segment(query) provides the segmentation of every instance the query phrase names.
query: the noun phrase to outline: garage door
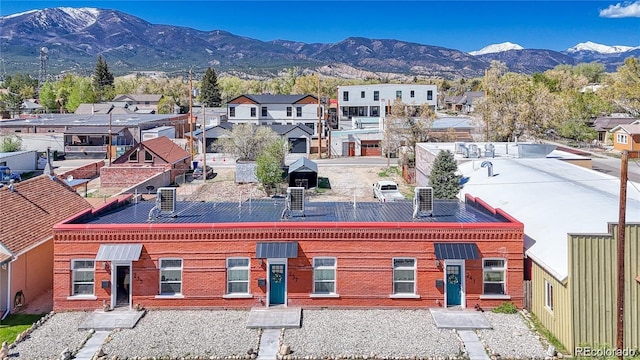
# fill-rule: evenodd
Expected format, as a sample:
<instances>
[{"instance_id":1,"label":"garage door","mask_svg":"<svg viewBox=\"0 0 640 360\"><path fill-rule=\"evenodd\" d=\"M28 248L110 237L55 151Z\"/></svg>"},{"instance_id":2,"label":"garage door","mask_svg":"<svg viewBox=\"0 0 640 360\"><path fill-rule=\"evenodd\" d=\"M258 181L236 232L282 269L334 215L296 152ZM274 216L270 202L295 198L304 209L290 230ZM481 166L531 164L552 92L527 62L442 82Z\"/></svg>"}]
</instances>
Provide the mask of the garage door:
<instances>
[{"instance_id":1,"label":"garage door","mask_svg":"<svg viewBox=\"0 0 640 360\"><path fill-rule=\"evenodd\" d=\"M291 153L306 153L307 151L307 144L306 139L302 138L300 139L290 139L291 147Z\"/></svg>"},{"instance_id":2,"label":"garage door","mask_svg":"<svg viewBox=\"0 0 640 360\"><path fill-rule=\"evenodd\" d=\"M364 139L361 143L361 156L381 156L381 152L380 141L376 140L372 140L364 141Z\"/></svg>"}]
</instances>

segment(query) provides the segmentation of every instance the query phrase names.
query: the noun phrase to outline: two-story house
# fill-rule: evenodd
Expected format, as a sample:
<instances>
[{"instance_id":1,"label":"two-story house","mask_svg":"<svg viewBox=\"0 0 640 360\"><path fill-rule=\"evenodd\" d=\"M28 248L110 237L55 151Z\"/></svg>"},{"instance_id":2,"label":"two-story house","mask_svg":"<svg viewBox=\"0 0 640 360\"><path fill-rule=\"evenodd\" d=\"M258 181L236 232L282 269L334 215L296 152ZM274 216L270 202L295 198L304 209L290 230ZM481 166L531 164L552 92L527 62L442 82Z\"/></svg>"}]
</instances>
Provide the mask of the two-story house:
<instances>
[{"instance_id":1,"label":"two-story house","mask_svg":"<svg viewBox=\"0 0 640 360\"><path fill-rule=\"evenodd\" d=\"M288 125L296 125L301 124L313 129L315 135L317 135L319 118L322 117L323 107L319 105L318 98L312 95L275 95L265 94L261 95L245 94L232 99L228 102L227 113L228 122L233 123L249 123L257 125L271 125L275 124Z\"/></svg>"},{"instance_id":2,"label":"two-story house","mask_svg":"<svg viewBox=\"0 0 640 360\"><path fill-rule=\"evenodd\" d=\"M338 86L338 111L340 120L349 120L353 117L380 117L384 109L387 108L385 114L389 112L390 106L398 99L407 105L417 109L424 104L428 104L431 108L435 109L437 102L437 85L403 84L375 84L373 85L360 85Z\"/></svg>"}]
</instances>

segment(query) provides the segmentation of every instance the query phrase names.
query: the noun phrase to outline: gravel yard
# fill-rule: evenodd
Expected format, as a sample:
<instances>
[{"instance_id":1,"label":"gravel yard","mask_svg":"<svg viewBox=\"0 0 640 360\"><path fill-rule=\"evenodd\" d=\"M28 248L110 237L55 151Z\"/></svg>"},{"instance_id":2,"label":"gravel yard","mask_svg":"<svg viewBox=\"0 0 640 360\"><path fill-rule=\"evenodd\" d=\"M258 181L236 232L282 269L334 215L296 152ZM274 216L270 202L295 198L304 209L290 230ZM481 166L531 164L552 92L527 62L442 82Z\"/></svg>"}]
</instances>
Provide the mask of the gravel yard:
<instances>
[{"instance_id":1,"label":"gravel yard","mask_svg":"<svg viewBox=\"0 0 640 360\"><path fill-rule=\"evenodd\" d=\"M44 360L57 359L65 349L73 351L79 348L90 333L89 330L78 330L79 326L86 318L90 314L87 312L62 312L55 314L31 333L27 339L19 343L9 351L9 357L32 360Z\"/></svg>"},{"instance_id":2,"label":"gravel yard","mask_svg":"<svg viewBox=\"0 0 640 360\"><path fill-rule=\"evenodd\" d=\"M499 354L501 358L534 359L544 359L546 356L546 346L543 345L538 334L530 329L521 314L503 314L488 312L484 312L485 316L494 329L488 330L478 330L477 333L480 339L489 350L489 354Z\"/></svg>"},{"instance_id":3,"label":"gravel yard","mask_svg":"<svg viewBox=\"0 0 640 360\"><path fill-rule=\"evenodd\" d=\"M410 187L406 185L399 174L393 171L386 171L387 167L357 165L357 166L323 166L318 167L318 177L328 177L332 189L310 190L306 192L308 201L353 201L355 196L357 201L376 201L372 195L372 184L379 180L392 180L397 182L401 190L406 196L410 195ZM228 167L214 168L217 174L216 178L207 181L203 184L199 182L187 183L180 188L185 200L200 201L232 201L247 200L250 195L253 199L266 197L266 193L260 189L259 184L235 184L235 169Z\"/></svg>"},{"instance_id":4,"label":"gravel yard","mask_svg":"<svg viewBox=\"0 0 640 360\"><path fill-rule=\"evenodd\" d=\"M121 358L132 357L165 357L170 356L173 358L203 356L221 357L235 355L245 355L250 348L257 350L259 336L257 329L246 329L246 324L248 312L244 311L204 310L159 310L147 312L134 329L126 329L112 332L109 339L103 348L109 358L116 356Z\"/></svg>"},{"instance_id":5,"label":"gravel yard","mask_svg":"<svg viewBox=\"0 0 640 360\"><path fill-rule=\"evenodd\" d=\"M289 345L295 358L307 357L311 359L334 357L421 358L434 358L441 359L461 356L465 348L454 330L438 330L428 309L404 310L376 310L303 310L302 329L285 329L284 344ZM142 318L134 329L113 330L103 347L108 359L116 358L123 359L145 358L182 359L224 358L237 355L244 357L249 349L258 350L259 330L245 328L248 311L222 310L151 310ZM10 350L10 358L34 360L58 359L65 348L75 352L89 335L89 331L78 331L78 327L89 314L86 312L63 312L55 314L23 341ZM502 359L545 359L546 348L538 335L530 329L520 314L507 315L484 312L485 316L494 329L475 331L491 354L499 354Z\"/></svg>"},{"instance_id":6,"label":"gravel yard","mask_svg":"<svg viewBox=\"0 0 640 360\"><path fill-rule=\"evenodd\" d=\"M284 343L290 347L296 357L305 356L323 357L341 355L355 356L402 357L443 357L460 355L463 345L453 330L438 330L428 310L305 310L303 314L303 327L299 329L289 329L285 331Z\"/></svg>"}]
</instances>

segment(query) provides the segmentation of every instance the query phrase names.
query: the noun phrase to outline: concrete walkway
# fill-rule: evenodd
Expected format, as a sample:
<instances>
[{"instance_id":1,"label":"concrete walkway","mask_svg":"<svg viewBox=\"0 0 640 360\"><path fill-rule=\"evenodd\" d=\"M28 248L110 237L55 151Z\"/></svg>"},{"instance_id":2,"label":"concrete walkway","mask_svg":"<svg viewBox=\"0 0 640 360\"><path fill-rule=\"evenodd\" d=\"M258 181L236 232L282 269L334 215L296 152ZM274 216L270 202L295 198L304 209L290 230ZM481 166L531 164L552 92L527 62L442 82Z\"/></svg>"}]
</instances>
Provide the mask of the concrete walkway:
<instances>
[{"instance_id":1,"label":"concrete walkway","mask_svg":"<svg viewBox=\"0 0 640 360\"><path fill-rule=\"evenodd\" d=\"M459 330L458 334L463 342L465 348L468 354L470 360L490 360L490 358L487 354L483 345L474 331L470 330Z\"/></svg>"},{"instance_id":2,"label":"concrete walkway","mask_svg":"<svg viewBox=\"0 0 640 360\"><path fill-rule=\"evenodd\" d=\"M96 331L88 341L84 345L76 355L74 358L76 360L91 360L96 353L104 343L111 331Z\"/></svg>"},{"instance_id":3,"label":"concrete walkway","mask_svg":"<svg viewBox=\"0 0 640 360\"><path fill-rule=\"evenodd\" d=\"M126 328L130 329L135 327L139 320L145 315L146 311L139 311L124 309L123 310L117 309L118 310L108 311L97 310L90 314L79 327L79 330L84 330L93 329L97 331L100 330L112 330L118 328Z\"/></svg>"},{"instance_id":4,"label":"concrete walkway","mask_svg":"<svg viewBox=\"0 0 640 360\"><path fill-rule=\"evenodd\" d=\"M301 321L302 309L298 307L273 307L267 308L263 307L261 308L252 308L249 314L246 327L249 328L278 329L285 328L301 328Z\"/></svg>"},{"instance_id":5,"label":"concrete walkway","mask_svg":"<svg viewBox=\"0 0 640 360\"><path fill-rule=\"evenodd\" d=\"M259 351L258 355L257 360L275 360L278 352L279 339L281 330L275 329L265 329L261 335Z\"/></svg>"},{"instance_id":6,"label":"concrete walkway","mask_svg":"<svg viewBox=\"0 0 640 360\"><path fill-rule=\"evenodd\" d=\"M437 328L442 329L470 330L475 329L489 329L492 327L480 311L461 309L452 309L430 308L430 312L436 324Z\"/></svg>"}]
</instances>

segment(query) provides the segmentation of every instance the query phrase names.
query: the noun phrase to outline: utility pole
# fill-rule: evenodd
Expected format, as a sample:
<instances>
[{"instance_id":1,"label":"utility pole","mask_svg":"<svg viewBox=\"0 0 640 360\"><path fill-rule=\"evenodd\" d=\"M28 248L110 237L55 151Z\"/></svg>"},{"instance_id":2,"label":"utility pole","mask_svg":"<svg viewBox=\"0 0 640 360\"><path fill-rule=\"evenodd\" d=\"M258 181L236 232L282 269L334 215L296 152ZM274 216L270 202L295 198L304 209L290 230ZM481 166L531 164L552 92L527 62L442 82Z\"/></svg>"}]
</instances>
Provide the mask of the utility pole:
<instances>
[{"instance_id":1,"label":"utility pole","mask_svg":"<svg viewBox=\"0 0 640 360\"><path fill-rule=\"evenodd\" d=\"M189 127L190 136L189 139L189 149L191 161L193 163L194 154L193 149L193 117L192 113L193 109L193 101L192 96L193 92L192 71L190 68L189 73L189 117L188 115Z\"/></svg>"},{"instance_id":2,"label":"utility pole","mask_svg":"<svg viewBox=\"0 0 640 360\"><path fill-rule=\"evenodd\" d=\"M640 151L631 151L625 150L622 154L621 162L619 216L618 228L617 251L617 324L616 349L618 355L618 359L623 360L624 338L624 307L625 285L625 245L626 213L627 184L628 174L628 158L640 158Z\"/></svg>"},{"instance_id":3,"label":"utility pole","mask_svg":"<svg viewBox=\"0 0 640 360\"><path fill-rule=\"evenodd\" d=\"M322 157L321 147L322 137L322 129L321 114L321 110L320 89L320 77L318 74L318 83L317 81L318 89L318 108L317 112L318 118L318 124L317 128L318 138L318 158L321 159Z\"/></svg>"},{"instance_id":4,"label":"utility pole","mask_svg":"<svg viewBox=\"0 0 640 360\"><path fill-rule=\"evenodd\" d=\"M203 181L206 181L207 172L206 161L207 156L206 135L206 104L203 103L202 106L203 111L202 118L203 116L202 125L202 139L203 163L202 167L203 171Z\"/></svg>"},{"instance_id":5,"label":"utility pole","mask_svg":"<svg viewBox=\"0 0 640 360\"><path fill-rule=\"evenodd\" d=\"M108 139L108 144L107 148L108 154L109 166L111 166L112 160L112 115L113 114L109 113L109 120Z\"/></svg>"}]
</instances>

